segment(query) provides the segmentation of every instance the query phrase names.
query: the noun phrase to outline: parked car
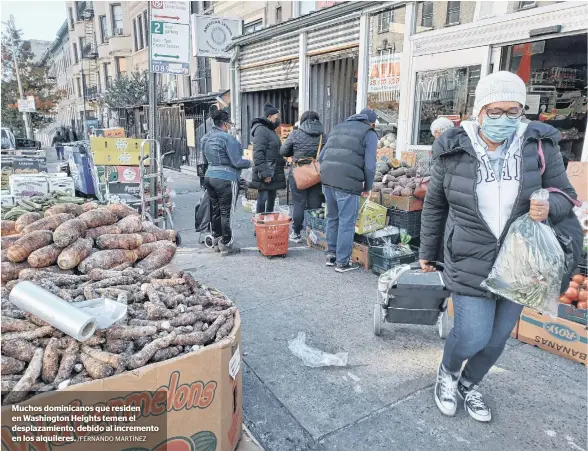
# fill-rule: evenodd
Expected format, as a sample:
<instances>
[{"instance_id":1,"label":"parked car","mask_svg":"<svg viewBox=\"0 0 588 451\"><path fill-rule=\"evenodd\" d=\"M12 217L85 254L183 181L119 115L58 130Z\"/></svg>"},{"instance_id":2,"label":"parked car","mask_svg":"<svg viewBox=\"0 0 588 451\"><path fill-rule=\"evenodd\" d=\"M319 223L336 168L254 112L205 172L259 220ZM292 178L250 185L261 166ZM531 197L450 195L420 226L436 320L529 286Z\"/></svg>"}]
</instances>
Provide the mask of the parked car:
<instances>
[{"instance_id":1,"label":"parked car","mask_svg":"<svg viewBox=\"0 0 588 451\"><path fill-rule=\"evenodd\" d=\"M33 149L40 150L41 148L41 143L42 142L31 139L25 138L15 138L16 144L16 148L19 149Z\"/></svg>"}]
</instances>

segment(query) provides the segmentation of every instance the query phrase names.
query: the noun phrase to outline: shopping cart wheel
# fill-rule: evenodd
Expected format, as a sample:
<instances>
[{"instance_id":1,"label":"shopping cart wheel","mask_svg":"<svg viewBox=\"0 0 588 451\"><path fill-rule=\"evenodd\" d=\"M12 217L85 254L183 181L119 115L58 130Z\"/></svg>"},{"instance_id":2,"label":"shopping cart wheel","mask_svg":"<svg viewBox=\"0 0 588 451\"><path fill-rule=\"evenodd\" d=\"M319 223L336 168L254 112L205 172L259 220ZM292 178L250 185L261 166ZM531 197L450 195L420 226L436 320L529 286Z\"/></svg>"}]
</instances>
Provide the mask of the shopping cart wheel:
<instances>
[{"instance_id":1,"label":"shopping cart wheel","mask_svg":"<svg viewBox=\"0 0 588 451\"><path fill-rule=\"evenodd\" d=\"M204 244L205 244L207 248L212 248L214 247L214 243L213 236L211 235L206 235L204 239Z\"/></svg>"},{"instance_id":2,"label":"shopping cart wheel","mask_svg":"<svg viewBox=\"0 0 588 451\"><path fill-rule=\"evenodd\" d=\"M382 309L380 304L376 303L375 305L374 303L373 320L373 331L376 336L380 336L381 335L382 313Z\"/></svg>"},{"instance_id":3,"label":"shopping cart wheel","mask_svg":"<svg viewBox=\"0 0 588 451\"><path fill-rule=\"evenodd\" d=\"M282 253L281 258L286 258L287 254L283 254Z\"/></svg>"},{"instance_id":4,"label":"shopping cart wheel","mask_svg":"<svg viewBox=\"0 0 588 451\"><path fill-rule=\"evenodd\" d=\"M444 311L440 313L437 324L439 336L443 339L446 339L450 331L449 318L448 311Z\"/></svg>"}]
</instances>

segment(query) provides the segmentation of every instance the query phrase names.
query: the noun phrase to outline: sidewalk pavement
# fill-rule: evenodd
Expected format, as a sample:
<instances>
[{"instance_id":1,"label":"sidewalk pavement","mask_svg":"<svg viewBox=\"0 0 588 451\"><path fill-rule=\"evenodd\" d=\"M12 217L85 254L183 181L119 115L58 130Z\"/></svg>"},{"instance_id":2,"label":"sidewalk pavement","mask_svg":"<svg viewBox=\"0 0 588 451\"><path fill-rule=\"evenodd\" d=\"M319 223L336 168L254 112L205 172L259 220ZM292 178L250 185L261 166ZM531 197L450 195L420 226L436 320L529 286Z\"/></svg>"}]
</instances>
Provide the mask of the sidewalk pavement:
<instances>
[{"instance_id":1,"label":"sidewalk pavement","mask_svg":"<svg viewBox=\"0 0 588 451\"><path fill-rule=\"evenodd\" d=\"M376 300L377 276L361 270L341 275L325 267L322 253L298 245L291 248L287 258L267 259L258 253L249 214L239 208L235 222L236 241L245 248L239 256L221 257L198 244L198 237L193 231L194 206L199 199L198 182L173 173L170 187L178 186L174 214L177 229L181 230L183 241L174 262L204 283L224 291L240 309L243 323L244 421L266 451L314 450L369 451L409 450L486 451L585 450L587 445L587 367L511 339L503 355L480 387L494 411L493 423L479 424L460 409L454 419L442 416L435 405L432 390L444 342L439 338L435 327L400 325L387 326L381 337L374 336L372 330L372 309ZM327 352L349 352L348 367L308 368L289 351L287 343L301 331L306 333L308 344Z\"/></svg>"}]
</instances>

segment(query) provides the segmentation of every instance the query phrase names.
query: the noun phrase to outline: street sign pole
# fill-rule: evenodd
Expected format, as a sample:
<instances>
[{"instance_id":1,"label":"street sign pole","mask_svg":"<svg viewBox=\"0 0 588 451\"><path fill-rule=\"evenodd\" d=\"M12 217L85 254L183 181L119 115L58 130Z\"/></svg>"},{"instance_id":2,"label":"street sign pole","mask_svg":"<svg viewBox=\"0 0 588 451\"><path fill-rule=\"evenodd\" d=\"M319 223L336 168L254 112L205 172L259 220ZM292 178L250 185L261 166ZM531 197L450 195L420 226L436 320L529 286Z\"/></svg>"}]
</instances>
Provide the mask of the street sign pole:
<instances>
[{"instance_id":1,"label":"street sign pole","mask_svg":"<svg viewBox=\"0 0 588 451\"><path fill-rule=\"evenodd\" d=\"M152 64L152 53L150 50L148 63L150 68L148 88L149 106L149 130L148 138L152 139L149 149L150 149L150 173L155 173L155 171L161 169L156 167L157 160L155 140L157 139L157 85L156 80L157 74L151 70ZM150 196L155 196L157 193L157 181L155 177L150 178ZM152 218L156 218L157 212L157 203L152 201L150 214ZM151 19L151 1L148 4L148 14ZM151 49L152 43L152 33L149 33L150 42L149 46Z\"/></svg>"}]
</instances>

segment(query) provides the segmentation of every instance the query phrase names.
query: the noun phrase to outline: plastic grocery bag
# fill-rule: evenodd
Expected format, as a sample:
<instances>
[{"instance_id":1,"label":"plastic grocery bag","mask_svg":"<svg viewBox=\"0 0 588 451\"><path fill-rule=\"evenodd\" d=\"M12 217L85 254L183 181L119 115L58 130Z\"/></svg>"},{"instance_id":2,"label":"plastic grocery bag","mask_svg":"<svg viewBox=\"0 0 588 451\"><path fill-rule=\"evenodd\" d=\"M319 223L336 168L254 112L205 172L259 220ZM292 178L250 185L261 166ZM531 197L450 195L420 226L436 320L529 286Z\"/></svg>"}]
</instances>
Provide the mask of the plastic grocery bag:
<instances>
[{"instance_id":1,"label":"plastic grocery bag","mask_svg":"<svg viewBox=\"0 0 588 451\"><path fill-rule=\"evenodd\" d=\"M303 365L310 367L337 366L347 366L348 352L342 353L330 354L309 346L305 343L306 337L304 332L299 332L297 337L289 342L289 348L294 355L302 359Z\"/></svg>"},{"instance_id":2,"label":"plastic grocery bag","mask_svg":"<svg viewBox=\"0 0 588 451\"><path fill-rule=\"evenodd\" d=\"M251 183L252 182L253 172L253 168L248 168L241 171L241 178L245 180L247 183Z\"/></svg>"},{"instance_id":3,"label":"plastic grocery bag","mask_svg":"<svg viewBox=\"0 0 588 451\"><path fill-rule=\"evenodd\" d=\"M482 282L481 286L496 294L519 304L538 310L556 318L561 285L565 269L565 256L552 228L545 224L533 220L526 214L517 219L511 224L493 267L487 279ZM538 190L531 195L531 200L548 200L549 194L547 190Z\"/></svg>"}]
</instances>

